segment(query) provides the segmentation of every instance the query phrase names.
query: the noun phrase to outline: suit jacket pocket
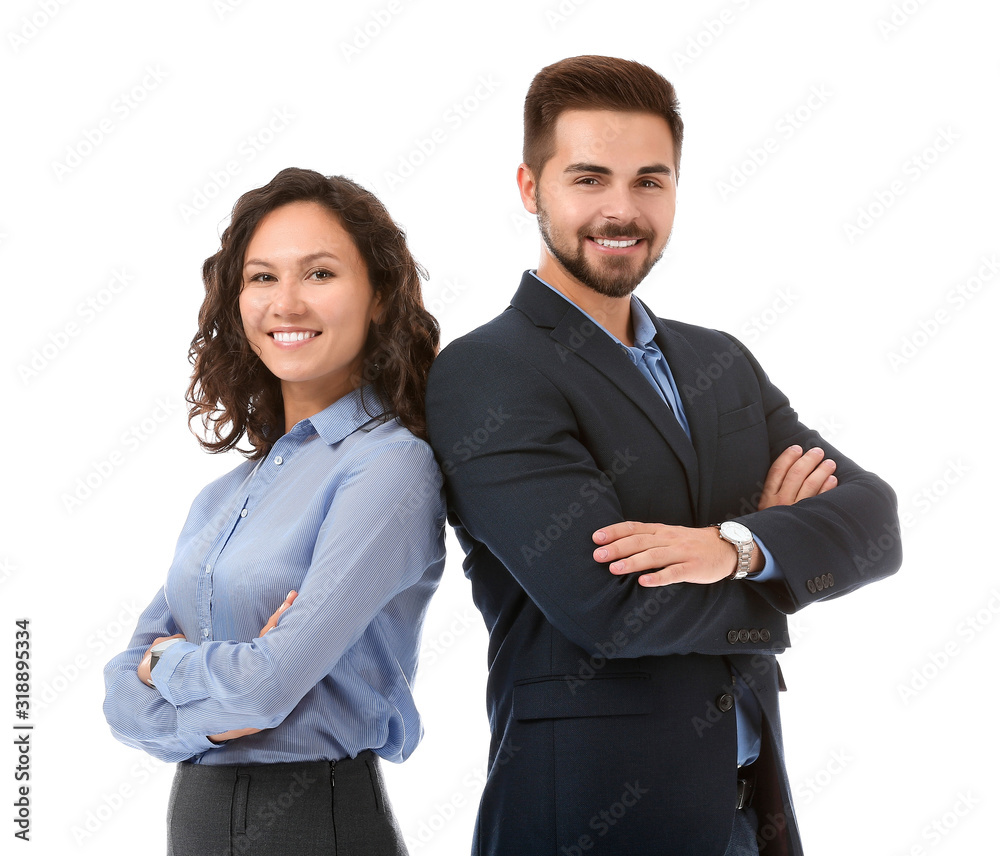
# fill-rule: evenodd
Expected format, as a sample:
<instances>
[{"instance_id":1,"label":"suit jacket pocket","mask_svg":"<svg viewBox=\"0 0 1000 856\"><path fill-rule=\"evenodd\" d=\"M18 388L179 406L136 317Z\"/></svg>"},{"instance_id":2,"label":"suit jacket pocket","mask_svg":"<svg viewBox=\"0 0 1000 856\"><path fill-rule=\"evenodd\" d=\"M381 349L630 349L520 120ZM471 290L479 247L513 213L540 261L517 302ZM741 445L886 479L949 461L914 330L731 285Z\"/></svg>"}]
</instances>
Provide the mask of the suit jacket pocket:
<instances>
[{"instance_id":1,"label":"suit jacket pocket","mask_svg":"<svg viewBox=\"0 0 1000 856\"><path fill-rule=\"evenodd\" d=\"M650 714L653 708L652 681L648 673L634 672L602 676L598 674L588 679L584 677L549 677L529 679L517 682L513 688L512 710L516 720L529 720Z\"/></svg>"},{"instance_id":2,"label":"suit jacket pocket","mask_svg":"<svg viewBox=\"0 0 1000 856\"><path fill-rule=\"evenodd\" d=\"M742 430L764 422L764 415L759 401L754 401L750 405L736 410L720 413L718 419L718 436L722 436Z\"/></svg>"}]
</instances>

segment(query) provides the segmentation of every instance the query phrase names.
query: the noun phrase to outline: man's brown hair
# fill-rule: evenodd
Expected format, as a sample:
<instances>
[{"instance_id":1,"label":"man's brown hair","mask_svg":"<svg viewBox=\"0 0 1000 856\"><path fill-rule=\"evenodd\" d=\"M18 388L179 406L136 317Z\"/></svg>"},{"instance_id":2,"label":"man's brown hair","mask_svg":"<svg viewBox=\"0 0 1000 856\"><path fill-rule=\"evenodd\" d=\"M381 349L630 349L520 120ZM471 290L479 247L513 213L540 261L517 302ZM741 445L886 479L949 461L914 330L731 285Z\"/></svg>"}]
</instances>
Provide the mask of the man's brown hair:
<instances>
[{"instance_id":1,"label":"man's brown hair","mask_svg":"<svg viewBox=\"0 0 1000 856\"><path fill-rule=\"evenodd\" d=\"M572 109L648 113L660 116L667 122L673 138L675 178L678 173L683 135L683 123L678 111L678 103L674 87L661 75L649 67L634 61L604 56L587 55L564 59L544 68L534 77L525 99L523 160L537 180L546 162L554 155L555 143L554 136L556 120L562 112Z\"/></svg>"}]
</instances>

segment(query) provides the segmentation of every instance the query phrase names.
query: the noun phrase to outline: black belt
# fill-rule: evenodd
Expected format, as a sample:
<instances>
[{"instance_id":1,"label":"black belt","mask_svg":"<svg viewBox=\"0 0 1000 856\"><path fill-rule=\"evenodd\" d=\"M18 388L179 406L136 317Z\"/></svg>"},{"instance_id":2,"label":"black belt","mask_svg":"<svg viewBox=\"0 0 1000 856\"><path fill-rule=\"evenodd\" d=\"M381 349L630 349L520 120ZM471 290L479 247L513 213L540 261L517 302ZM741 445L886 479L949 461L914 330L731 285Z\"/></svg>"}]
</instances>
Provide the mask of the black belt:
<instances>
[{"instance_id":1,"label":"black belt","mask_svg":"<svg viewBox=\"0 0 1000 856\"><path fill-rule=\"evenodd\" d=\"M756 781L756 771L754 765L747 765L749 766L739 767L737 773L737 784L736 807L737 811L748 807L752 804Z\"/></svg>"}]
</instances>

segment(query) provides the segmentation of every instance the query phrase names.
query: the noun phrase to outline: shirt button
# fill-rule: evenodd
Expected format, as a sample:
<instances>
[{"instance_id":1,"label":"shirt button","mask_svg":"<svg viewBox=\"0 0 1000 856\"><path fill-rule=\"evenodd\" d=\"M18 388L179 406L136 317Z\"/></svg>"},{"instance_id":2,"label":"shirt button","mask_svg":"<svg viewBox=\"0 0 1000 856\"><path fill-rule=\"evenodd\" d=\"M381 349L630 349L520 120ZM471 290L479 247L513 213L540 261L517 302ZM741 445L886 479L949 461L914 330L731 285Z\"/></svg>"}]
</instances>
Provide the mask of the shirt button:
<instances>
[{"instance_id":1,"label":"shirt button","mask_svg":"<svg viewBox=\"0 0 1000 856\"><path fill-rule=\"evenodd\" d=\"M242 509L240 513L241 518L245 518L247 515L247 509Z\"/></svg>"},{"instance_id":2,"label":"shirt button","mask_svg":"<svg viewBox=\"0 0 1000 856\"><path fill-rule=\"evenodd\" d=\"M275 464L280 466L283 462L283 458L281 456L277 456L273 459Z\"/></svg>"},{"instance_id":3,"label":"shirt button","mask_svg":"<svg viewBox=\"0 0 1000 856\"><path fill-rule=\"evenodd\" d=\"M202 633L203 637L208 637L209 635L209 631L206 627L206 629L203 629Z\"/></svg>"},{"instance_id":4,"label":"shirt button","mask_svg":"<svg viewBox=\"0 0 1000 856\"><path fill-rule=\"evenodd\" d=\"M210 574L212 569L212 565L210 563L205 566L205 572L206 574Z\"/></svg>"}]
</instances>

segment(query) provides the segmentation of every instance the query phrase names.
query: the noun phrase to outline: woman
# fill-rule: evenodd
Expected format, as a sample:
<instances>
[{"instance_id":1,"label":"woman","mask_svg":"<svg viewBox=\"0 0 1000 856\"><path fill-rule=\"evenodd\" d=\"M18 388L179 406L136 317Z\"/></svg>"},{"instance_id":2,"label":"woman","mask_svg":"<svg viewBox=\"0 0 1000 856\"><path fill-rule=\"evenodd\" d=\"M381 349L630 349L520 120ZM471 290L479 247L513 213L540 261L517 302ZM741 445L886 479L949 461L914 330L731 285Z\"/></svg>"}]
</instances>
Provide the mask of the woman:
<instances>
[{"instance_id":1,"label":"woman","mask_svg":"<svg viewBox=\"0 0 1000 856\"><path fill-rule=\"evenodd\" d=\"M200 417L209 436L199 442L212 453L235 448L246 436L248 460L201 491L186 520L165 585L142 615L128 649L107 665L105 714L117 739L178 765L168 808L169 854L261 853L406 853L386 796L377 757L399 762L410 755L422 733L411 692L425 607L440 578L444 560L442 480L425 437L423 398L427 373L438 346L438 325L422 306L418 272L403 235L376 197L345 178L286 168L268 184L239 198L219 251L203 264L206 293L191 351L190 420Z\"/></svg>"}]
</instances>

